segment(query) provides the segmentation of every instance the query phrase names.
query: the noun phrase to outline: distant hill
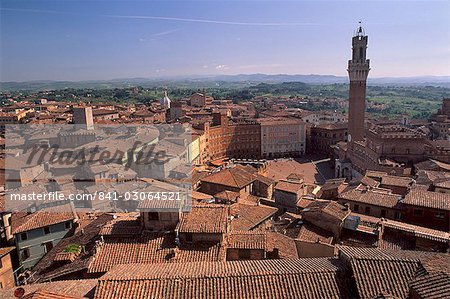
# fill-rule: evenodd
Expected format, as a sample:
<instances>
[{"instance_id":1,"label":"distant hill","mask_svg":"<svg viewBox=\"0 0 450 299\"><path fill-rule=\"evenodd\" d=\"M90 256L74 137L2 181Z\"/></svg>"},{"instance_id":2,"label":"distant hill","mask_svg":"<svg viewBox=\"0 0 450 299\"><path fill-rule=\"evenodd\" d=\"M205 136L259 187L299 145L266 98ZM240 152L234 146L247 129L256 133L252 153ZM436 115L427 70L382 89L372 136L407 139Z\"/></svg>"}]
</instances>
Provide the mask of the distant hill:
<instances>
[{"instance_id":1,"label":"distant hill","mask_svg":"<svg viewBox=\"0 0 450 299\"><path fill-rule=\"evenodd\" d=\"M345 76L323 75L297 75L279 74L275 75L257 74L242 74L238 75L231 75L213 76L206 78L202 78L205 80L212 80L230 82L243 82L268 83L295 82L301 82L309 84L337 84L348 83L349 79ZM368 78L368 85L424 85L450 87L450 76L418 76L416 77L392 77Z\"/></svg>"},{"instance_id":2,"label":"distant hill","mask_svg":"<svg viewBox=\"0 0 450 299\"><path fill-rule=\"evenodd\" d=\"M344 76L324 75L298 75L278 74L274 75L260 74L237 74L239 75L185 76L162 77L156 78L128 78L108 80L72 81L52 81L46 80L38 81L16 82L0 82L0 90L4 91L9 90L37 90L54 89L77 88L87 88L98 89L119 88L139 85L147 87L159 87L163 86L180 87L187 87L191 86L196 88L218 86L230 88L261 83L303 82L309 84L344 84L348 83L348 77ZM437 86L450 88L450 76L420 76L416 77L397 77L369 78L368 85L413 86Z\"/></svg>"}]
</instances>

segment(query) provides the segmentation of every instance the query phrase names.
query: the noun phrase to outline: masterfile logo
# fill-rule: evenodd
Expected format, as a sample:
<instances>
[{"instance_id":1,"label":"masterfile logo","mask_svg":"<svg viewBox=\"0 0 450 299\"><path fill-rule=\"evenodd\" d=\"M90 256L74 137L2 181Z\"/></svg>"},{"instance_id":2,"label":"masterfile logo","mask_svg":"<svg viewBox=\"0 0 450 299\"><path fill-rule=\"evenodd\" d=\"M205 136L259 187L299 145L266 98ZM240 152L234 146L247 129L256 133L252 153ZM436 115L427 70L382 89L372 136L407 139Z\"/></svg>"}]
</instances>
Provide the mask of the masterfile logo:
<instances>
[{"instance_id":1,"label":"masterfile logo","mask_svg":"<svg viewBox=\"0 0 450 299\"><path fill-rule=\"evenodd\" d=\"M190 126L178 124L172 125L98 125L91 128L75 125L14 125L6 126L5 172L6 202L6 209L14 211L29 211L70 202L79 209L106 211L132 211L144 206L147 211L188 210L191 206L191 183L190 176L192 169L192 164L199 152L193 148Z\"/></svg>"}]
</instances>

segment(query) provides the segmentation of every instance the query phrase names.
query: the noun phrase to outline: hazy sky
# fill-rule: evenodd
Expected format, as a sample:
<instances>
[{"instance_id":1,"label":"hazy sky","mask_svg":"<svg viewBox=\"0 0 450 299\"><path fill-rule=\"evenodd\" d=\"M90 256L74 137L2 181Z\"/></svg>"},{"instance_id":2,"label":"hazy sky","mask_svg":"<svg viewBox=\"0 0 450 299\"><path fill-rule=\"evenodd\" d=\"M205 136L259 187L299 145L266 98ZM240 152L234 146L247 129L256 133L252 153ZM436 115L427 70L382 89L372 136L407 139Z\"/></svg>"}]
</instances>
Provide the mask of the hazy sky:
<instances>
[{"instance_id":1,"label":"hazy sky","mask_svg":"<svg viewBox=\"0 0 450 299\"><path fill-rule=\"evenodd\" d=\"M0 81L49 80L78 80L187 75L257 73L320 74L346 75L347 60L351 57L351 37L360 18L369 37L368 58L372 59L370 77L434 75L450 75L450 1L309 1L119 1L115 0L93 1L59 0L55 1L21 0L8 1L0 0L1 28Z\"/></svg>"}]
</instances>

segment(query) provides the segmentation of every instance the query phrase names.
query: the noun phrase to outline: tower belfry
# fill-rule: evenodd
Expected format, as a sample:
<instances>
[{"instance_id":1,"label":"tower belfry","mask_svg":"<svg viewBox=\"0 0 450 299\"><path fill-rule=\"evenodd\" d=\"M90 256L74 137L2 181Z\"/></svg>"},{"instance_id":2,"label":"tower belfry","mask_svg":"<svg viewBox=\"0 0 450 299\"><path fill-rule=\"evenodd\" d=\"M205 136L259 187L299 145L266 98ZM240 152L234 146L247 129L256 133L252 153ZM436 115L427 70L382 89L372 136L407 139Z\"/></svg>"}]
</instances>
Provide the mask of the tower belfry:
<instances>
[{"instance_id":1,"label":"tower belfry","mask_svg":"<svg viewBox=\"0 0 450 299\"><path fill-rule=\"evenodd\" d=\"M370 61L366 57L368 38L360 22L359 25L352 39L352 59L348 61L348 72L350 81L349 96L349 114L348 118L349 130L348 141L356 141L364 139L364 126L365 110L366 88L366 82L370 67L369 68Z\"/></svg>"}]
</instances>

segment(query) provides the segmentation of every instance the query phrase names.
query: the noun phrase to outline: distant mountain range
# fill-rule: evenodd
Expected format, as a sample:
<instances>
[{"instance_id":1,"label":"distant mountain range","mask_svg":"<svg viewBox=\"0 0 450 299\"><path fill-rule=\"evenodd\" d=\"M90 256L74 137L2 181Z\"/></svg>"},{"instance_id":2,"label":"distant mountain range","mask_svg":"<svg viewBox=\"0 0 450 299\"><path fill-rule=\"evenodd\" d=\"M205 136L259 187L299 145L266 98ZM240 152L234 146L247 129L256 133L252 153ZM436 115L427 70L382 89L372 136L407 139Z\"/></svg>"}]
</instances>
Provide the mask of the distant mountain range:
<instances>
[{"instance_id":1,"label":"distant mountain range","mask_svg":"<svg viewBox=\"0 0 450 299\"><path fill-rule=\"evenodd\" d=\"M311 84L344 84L348 83L348 77L344 76L324 75L298 75L278 74L274 75L260 74L240 74L236 75L215 75L207 76L203 75L191 76L180 76L149 78L129 78L106 80L72 81L54 81L48 80L20 82L0 82L0 90L33 90L54 89L77 88L116 88L140 85L152 87L165 86L187 86L191 85L196 88L203 86L207 88L212 86L233 87L243 85L263 83L300 82ZM416 77L392 77L368 78L368 85L422 86L437 86L450 88L450 76L418 76Z\"/></svg>"}]
</instances>

